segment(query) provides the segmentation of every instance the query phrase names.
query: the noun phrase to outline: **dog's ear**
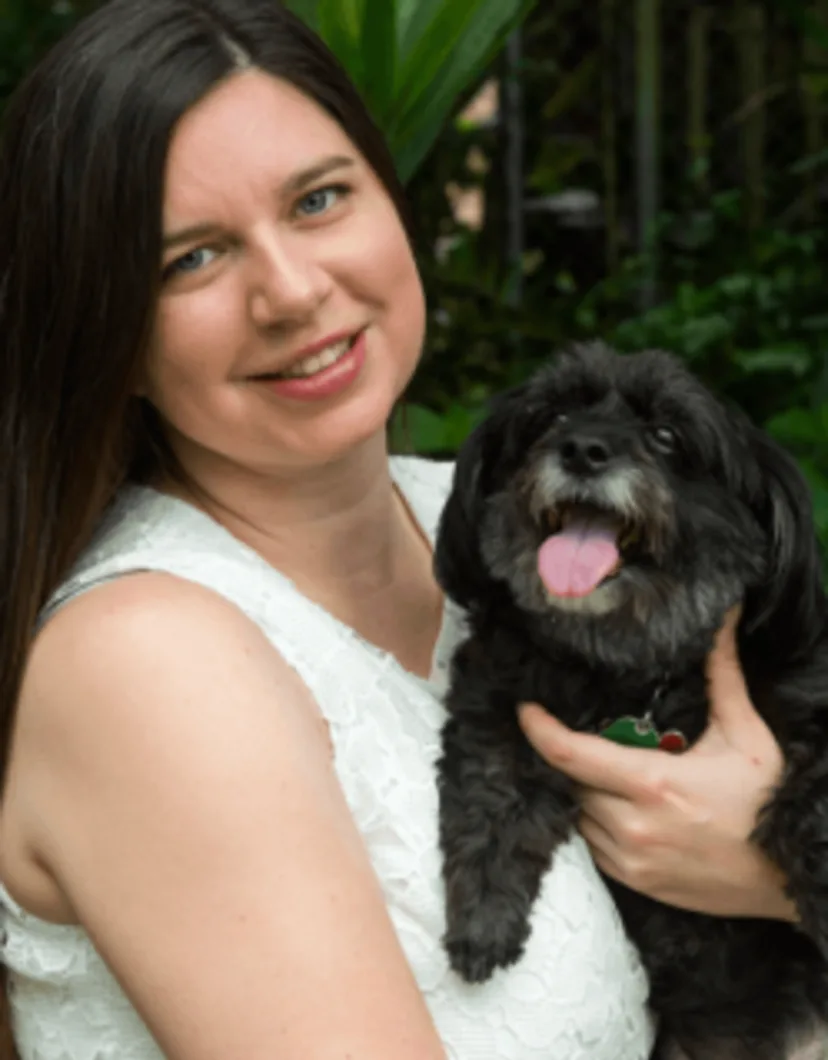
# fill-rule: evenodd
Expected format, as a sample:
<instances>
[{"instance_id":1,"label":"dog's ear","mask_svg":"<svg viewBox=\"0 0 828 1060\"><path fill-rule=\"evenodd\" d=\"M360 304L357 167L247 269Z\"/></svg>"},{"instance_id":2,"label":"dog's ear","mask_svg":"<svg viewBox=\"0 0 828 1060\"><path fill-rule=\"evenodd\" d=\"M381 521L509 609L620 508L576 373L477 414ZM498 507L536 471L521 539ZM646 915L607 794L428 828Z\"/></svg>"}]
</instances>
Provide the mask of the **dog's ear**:
<instances>
[{"instance_id":1,"label":"dog's ear","mask_svg":"<svg viewBox=\"0 0 828 1060\"><path fill-rule=\"evenodd\" d=\"M751 592L745 602L743 629L748 636L755 634L775 655L790 658L810 649L824 627L826 613L823 562L813 523L811 491L795 460L764 432L752 426L749 431L749 445L759 470L761 484L753 509L768 535L768 560L764 583Z\"/></svg>"},{"instance_id":2,"label":"dog's ear","mask_svg":"<svg viewBox=\"0 0 828 1060\"><path fill-rule=\"evenodd\" d=\"M485 481L490 463L495 457L495 420L490 416L473 430L460 449L455 466L452 487L441 516L436 539L434 563L436 578L450 598L463 607L469 607L479 593L484 592L488 578L480 551L479 532L485 498Z\"/></svg>"},{"instance_id":3,"label":"dog's ear","mask_svg":"<svg viewBox=\"0 0 828 1060\"><path fill-rule=\"evenodd\" d=\"M531 405L527 400L531 383L524 382L502 393L492 401L488 415L471 433L461 447L457 457L452 488L442 513L437 534L434 569L438 581L446 593L462 607L470 608L476 600L490 599L492 590L492 578L483 560L480 548L480 530L486 502L496 465L502 460L514 459L520 448L515 428L531 411Z\"/></svg>"}]
</instances>

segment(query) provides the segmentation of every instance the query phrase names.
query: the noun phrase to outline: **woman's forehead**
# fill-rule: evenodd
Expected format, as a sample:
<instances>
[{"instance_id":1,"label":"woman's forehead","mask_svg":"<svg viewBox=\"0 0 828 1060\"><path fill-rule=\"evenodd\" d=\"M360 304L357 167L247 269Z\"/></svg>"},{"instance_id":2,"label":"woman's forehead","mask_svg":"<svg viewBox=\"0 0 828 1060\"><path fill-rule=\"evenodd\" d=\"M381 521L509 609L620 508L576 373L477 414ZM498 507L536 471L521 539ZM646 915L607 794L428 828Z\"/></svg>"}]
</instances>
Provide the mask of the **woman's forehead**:
<instances>
[{"instance_id":1,"label":"woman's forehead","mask_svg":"<svg viewBox=\"0 0 828 1060\"><path fill-rule=\"evenodd\" d=\"M237 74L221 84L191 109L181 120L173 136L168 157L166 177L166 199L169 208L177 208L182 197L191 205L193 197L226 190L233 185L266 183L271 193L323 159L339 156L358 160L358 153L339 124L315 102L290 84L254 69Z\"/></svg>"}]
</instances>

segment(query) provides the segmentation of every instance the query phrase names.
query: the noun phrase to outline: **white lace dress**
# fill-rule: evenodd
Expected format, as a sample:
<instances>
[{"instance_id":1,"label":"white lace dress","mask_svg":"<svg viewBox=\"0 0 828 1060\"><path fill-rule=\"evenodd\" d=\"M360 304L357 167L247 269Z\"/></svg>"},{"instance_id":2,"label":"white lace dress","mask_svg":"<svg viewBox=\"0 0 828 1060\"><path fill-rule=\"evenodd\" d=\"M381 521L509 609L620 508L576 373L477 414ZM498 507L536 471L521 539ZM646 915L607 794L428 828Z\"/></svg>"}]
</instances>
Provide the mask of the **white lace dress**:
<instances>
[{"instance_id":1,"label":"white lace dress","mask_svg":"<svg viewBox=\"0 0 828 1060\"><path fill-rule=\"evenodd\" d=\"M54 598L46 614L85 589L126 572L147 569L167 571L205 585L229 599L257 623L312 690L330 726L339 778L380 880L396 930L451 1060L642 1060L649 1055L653 1026L646 1008L647 986L640 964L582 841L576 838L559 851L534 909L531 939L521 962L482 985L468 986L449 970L440 942L444 926L434 766L444 714L441 702L447 662L462 633L462 617L447 606L430 680L419 679L298 592L291 583L213 521L189 505L144 488L126 489L72 576ZM15 1033L22 1060L161 1060L161 1052L81 927L48 924L26 912L0 887L2 959L8 967ZM391 462L394 476L424 530L432 537L449 484L450 465L398 457Z\"/></svg>"}]
</instances>

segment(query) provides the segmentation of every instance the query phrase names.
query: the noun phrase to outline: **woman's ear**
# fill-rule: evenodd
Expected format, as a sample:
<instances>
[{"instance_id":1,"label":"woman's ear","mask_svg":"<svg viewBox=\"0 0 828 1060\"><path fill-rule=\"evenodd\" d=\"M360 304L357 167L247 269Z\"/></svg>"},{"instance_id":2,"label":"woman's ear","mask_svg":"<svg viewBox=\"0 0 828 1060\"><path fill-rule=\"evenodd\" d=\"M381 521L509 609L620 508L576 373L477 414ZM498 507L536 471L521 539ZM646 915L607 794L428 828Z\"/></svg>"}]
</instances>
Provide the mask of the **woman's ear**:
<instances>
[{"instance_id":1,"label":"woman's ear","mask_svg":"<svg viewBox=\"0 0 828 1060\"><path fill-rule=\"evenodd\" d=\"M787 657L809 649L824 627L826 615L823 560L813 521L813 508L810 488L795 460L763 431L752 426L749 437L750 449L760 471L761 488L754 510L768 537L768 564L764 584L753 592L746 603L743 627L746 634L756 633L769 640L768 647L775 655L781 651Z\"/></svg>"}]
</instances>

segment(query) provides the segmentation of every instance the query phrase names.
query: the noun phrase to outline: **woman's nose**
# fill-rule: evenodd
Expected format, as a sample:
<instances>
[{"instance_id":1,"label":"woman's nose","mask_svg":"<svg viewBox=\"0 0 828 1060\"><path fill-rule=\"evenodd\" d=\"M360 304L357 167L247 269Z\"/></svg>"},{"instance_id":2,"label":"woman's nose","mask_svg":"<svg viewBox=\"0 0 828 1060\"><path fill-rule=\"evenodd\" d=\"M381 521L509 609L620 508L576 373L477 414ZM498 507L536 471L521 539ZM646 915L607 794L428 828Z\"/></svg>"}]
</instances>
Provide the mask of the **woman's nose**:
<instances>
[{"instance_id":1,"label":"woman's nose","mask_svg":"<svg viewBox=\"0 0 828 1060\"><path fill-rule=\"evenodd\" d=\"M253 255L250 273L250 300L251 314L257 326L266 327L296 319L306 319L324 302L330 292L333 282L330 273L315 257L310 246L304 244L301 239L286 239L274 234L261 243Z\"/></svg>"}]
</instances>

